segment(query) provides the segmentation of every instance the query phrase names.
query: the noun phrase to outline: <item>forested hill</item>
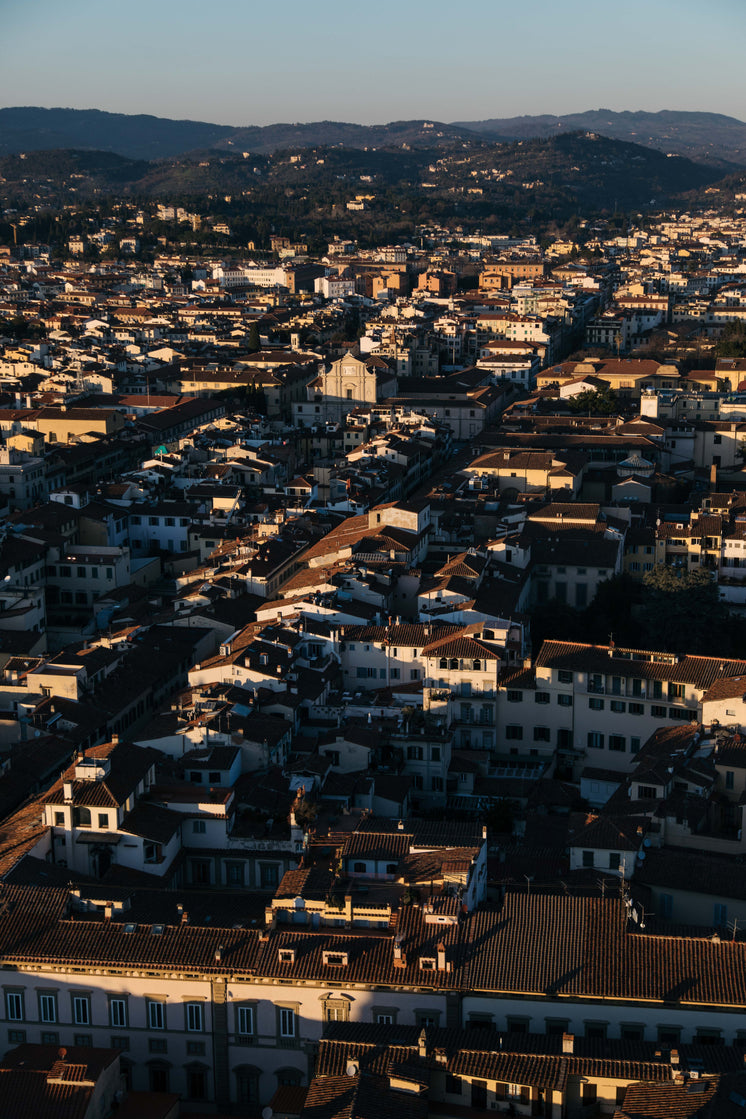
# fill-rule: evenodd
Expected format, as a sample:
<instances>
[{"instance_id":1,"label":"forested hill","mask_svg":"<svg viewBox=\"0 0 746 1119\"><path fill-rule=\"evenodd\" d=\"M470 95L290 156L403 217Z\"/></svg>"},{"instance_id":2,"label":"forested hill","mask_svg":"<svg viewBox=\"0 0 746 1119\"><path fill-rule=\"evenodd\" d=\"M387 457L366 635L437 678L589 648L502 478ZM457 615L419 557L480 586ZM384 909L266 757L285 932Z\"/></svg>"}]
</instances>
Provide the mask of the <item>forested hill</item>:
<instances>
[{"instance_id":1,"label":"forested hill","mask_svg":"<svg viewBox=\"0 0 746 1119\"><path fill-rule=\"evenodd\" d=\"M562 116L550 115L525 116L458 122L461 127L495 140L543 138L577 130L595 131L607 137L631 142L710 163L746 165L746 123L726 115L703 112L664 111L656 112L618 112L600 109Z\"/></svg>"},{"instance_id":2,"label":"forested hill","mask_svg":"<svg viewBox=\"0 0 746 1119\"><path fill-rule=\"evenodd\" d=\"M714 113L668 111L654 112L617 112L601 109L564 116L547 115L489 119L448 124L431 120L401 120L378 125L365 125L336 121L234 126L195 121L62 108L17 107L0 109L0 155L53 149L104 150L135 159L159 160L207 149L268 154L290 148L342 146L357 149L391 147L427 149L443 149L455 144L548 138L580 129L721 166L746 165L746 124L734 118Z\"/></svg>"}]
</instances>

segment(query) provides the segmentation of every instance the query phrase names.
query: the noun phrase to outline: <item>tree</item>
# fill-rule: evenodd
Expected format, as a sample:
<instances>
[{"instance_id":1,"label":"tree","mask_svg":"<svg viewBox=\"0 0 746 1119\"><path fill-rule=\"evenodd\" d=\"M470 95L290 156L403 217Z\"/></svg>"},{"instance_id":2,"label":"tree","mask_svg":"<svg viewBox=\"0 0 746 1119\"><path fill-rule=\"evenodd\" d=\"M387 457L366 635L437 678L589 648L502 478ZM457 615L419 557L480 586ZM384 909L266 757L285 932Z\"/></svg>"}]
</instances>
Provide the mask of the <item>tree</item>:
<instances>
[{"instance_id":1,"label":"tree","mask_svg":"<svg viewBox=\"0 0 746 1119\"><path fill-rule=\"evenodd\" d=\"M261 346L260 334L258 325L256 321L253 321L250 326L247 340L246 347L249 352L256 352L260 350Z\"/></svg>"},{"instance_id":2,"label":"tree","mask_svg":"<svg viewBox=\"0 0 746 1119\"><path fill-rule=\"evenodd\" d=\"M619 412L619 403L616 395L609 387L599 390L588 390L567 399L567 404L570 410L575 413L586 413L598 415L611 415Z\"/></svg>"},{"instance_id":3,"label":"tree","mask_svg":"<svg viewBox=\"0 0 746 1119\"><path fill-rule=\"evenodd\" d=\"M717 357L727 357L739 359L746 357L746 325L742 322L732 322L725 327L715 347L715 353Z\"/></svg>"},{"instance_id":4,"label":"tree","mask_svg":"<svg viewBox=\"0 0 746 1119\"><path fill-rule=\"evenodd\" d=\"M729 655L731 646L730 615L721 600L718 585L711 571L702 568L691 571L682 570L660 563L643 577L642 612L645 644L648 648L685 654Z\"/></svg>"}]
</instances>

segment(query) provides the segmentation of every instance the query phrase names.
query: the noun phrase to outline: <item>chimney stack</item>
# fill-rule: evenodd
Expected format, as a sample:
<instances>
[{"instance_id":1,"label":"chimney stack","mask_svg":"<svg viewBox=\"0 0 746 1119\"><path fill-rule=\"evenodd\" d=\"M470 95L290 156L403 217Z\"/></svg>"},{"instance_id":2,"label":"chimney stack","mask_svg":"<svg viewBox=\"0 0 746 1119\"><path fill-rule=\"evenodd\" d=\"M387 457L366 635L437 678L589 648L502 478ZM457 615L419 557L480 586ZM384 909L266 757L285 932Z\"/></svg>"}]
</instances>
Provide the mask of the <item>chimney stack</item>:
<instances>
[{"instance_id":1,"label":"chimney stack","mask_svg":"<svg viewBox=\"0 0 746 1119\"><path fill-rule=\"evenodd\" d=\"M563 1033L562 1038L562 1050L563 1054L568 1054L570 1055L574 1053L574 1035L569 1033Z\"/></svg>"}]
</instances>

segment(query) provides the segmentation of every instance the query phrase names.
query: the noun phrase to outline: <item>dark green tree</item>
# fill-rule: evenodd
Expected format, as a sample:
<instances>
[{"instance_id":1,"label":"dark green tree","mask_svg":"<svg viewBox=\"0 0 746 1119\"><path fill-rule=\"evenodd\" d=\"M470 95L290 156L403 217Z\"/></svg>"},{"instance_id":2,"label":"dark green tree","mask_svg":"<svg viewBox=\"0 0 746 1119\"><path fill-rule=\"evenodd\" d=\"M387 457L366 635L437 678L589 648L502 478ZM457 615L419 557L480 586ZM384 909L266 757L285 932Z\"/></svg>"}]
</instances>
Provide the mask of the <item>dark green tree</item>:
<instances>
[{"instance_id":1,"label":"dark green tree","mask_svg":"<svg viewBox=\"0 0 746 1119\"><path fill-rule=\"evenodd\" d=\"M730 615L720 598L719 589L711 571L706 569L680 570L668 565L657 565L643 577L642 614L643 637L648 648L684 654L728 655L731 650L731 632Z\"/></svg>"},{"instance_id":2,"label":"dark green tree","mask_svg":"<svg viewBox=\"0 0 746 1119\"><path fill-rule=\"evenodd\" d=\"M261 346L260 334L258 325L256 321L253 321L250 326L247 340L246 347L249 352L256 352L260 350Z\"/></svg>"},{"instance_id":3,"label":"dark green tree","mask_svg":"<svg viewBox=\"0 0 746 1119\"><path fill-rule=\"evenodd\" d=\"M617 396L609 387L601 390L587 390L575 396L568 398L567 403L569 409L574 413L586 413L598 415L611 415L619 412L619 402Z\"/></svg>"}]
</instances>

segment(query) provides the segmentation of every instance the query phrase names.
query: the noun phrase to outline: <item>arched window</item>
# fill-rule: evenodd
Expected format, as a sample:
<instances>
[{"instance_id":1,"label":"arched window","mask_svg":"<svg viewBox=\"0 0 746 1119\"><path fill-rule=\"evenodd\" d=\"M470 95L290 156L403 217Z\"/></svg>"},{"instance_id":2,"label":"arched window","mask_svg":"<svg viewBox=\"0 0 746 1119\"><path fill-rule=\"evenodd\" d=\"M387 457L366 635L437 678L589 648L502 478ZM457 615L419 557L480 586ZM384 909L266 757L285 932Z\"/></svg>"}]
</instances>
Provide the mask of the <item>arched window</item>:
<instances>
[{"instance_id":1,"label":"arched window","mask_svg":"<svg viewBox=\"0 0 746 1119\"><path fill-rule=\"evenodd\" d=\"M278 1087L287 1086L291 1086L296 1087L301 1085L303 1077L301 1071L295 1068L288 1067L278 1070L276 1074L277 1077Z\"/></svg>"},{"instance_id":2,"label":"arched window","mask_svg":"<svg viewBox=\"0 0 746 1119\"><path fill-rule=\"evenodd\" d=\"M444 657L440 659L439 666L442 669L448 669L448 662L447 658Z\"/></svg>"},{"instance_id":3,"label":"arched window","mask_svg":"<svg viewBox=\"0 0 746 1119\"><path fill-rule=\"evenodd\" d=\"M149 1083L150 1091L155 1092L169 1092L170 1088L170 1066L167 1062L159 1061L152 1061L148 1063L149 1073Z\"/></svg>"},{"instance_id":4,"label":"arched window","mask_svg":"<svg viewBox=\"0 0 746 1119\"><path fill-rule=\"evenodd\" d=\"M89 808L85 807L75 807L73 811L73 822L75 826L82 827L91 827L91 812Z\"/></svg>"},{"instance_id":5,"label":"arched window","mask_svg":"<svg viewBox=\"0 0 746 1119\"><path fill-rule=\"evenodd\" d=\"M477 659L476 658L473 662L473 670L476 671L481 671L481 660Z\"/></svg>"},{"instance_id":6,"label":"arched window","mask_svg":"<svg viewBox=\"0 0 746 1119\"><path fill-rule=\"evenodd\" d=\"M457 658L452 658L450 661L450 670L458 670L459 666L459 662Z\"/></svg>"},{"instance_id":7,"label":"arched window","mask_svg":"<svg viewBox=\"0 0 746 1119\"><path fill-rule=\"evenodd\" d=\"M236 1102L246 1106L258 1105L259 1101L260 1070L254 1066L244 1065L235 1068L236 1084Z\"/></svg>"},{"instance_id":8,"label":"arched window","mask_svg":"<svg viewBox=\"0 0 746 1119\"><path fill-rule=\"evenodd\" d=\"M355 862L353 865L353 873L366 873L367 869L367 864L364 862Z\"/></svg>"}]
</instances>

